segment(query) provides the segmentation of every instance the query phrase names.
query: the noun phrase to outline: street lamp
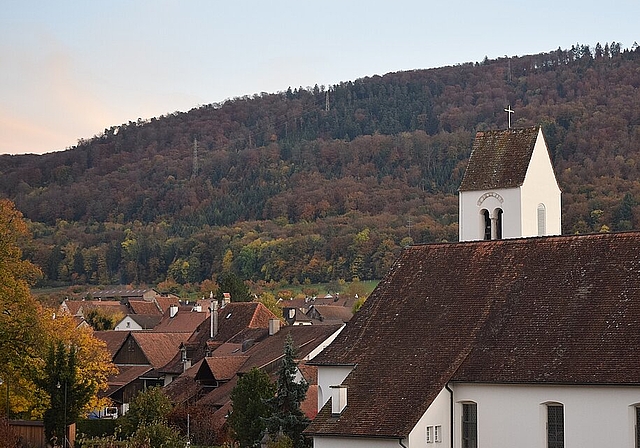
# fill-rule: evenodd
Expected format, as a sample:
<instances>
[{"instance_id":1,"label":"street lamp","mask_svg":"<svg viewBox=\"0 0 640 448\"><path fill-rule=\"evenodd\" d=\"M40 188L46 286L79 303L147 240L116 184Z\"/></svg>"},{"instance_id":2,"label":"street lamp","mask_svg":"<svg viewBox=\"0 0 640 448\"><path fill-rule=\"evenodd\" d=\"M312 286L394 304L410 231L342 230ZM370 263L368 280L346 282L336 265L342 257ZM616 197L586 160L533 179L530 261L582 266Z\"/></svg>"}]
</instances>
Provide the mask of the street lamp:
<instances>
[{"instance_id":1,"label":"street lamp","mask_svg":"<svg viewBox=\"0 0 640 448\"><path fill-rule=\"evenodd\" d=\"M64 386L64 420L63 419L64 427L64 431L63 429L64 437L64 445L62 445L66 448L68 446L67 431L67 383L65 379ZM61 387L60 381L59 380L56 386L59 390Z\"/></svg>"}]
</instances>

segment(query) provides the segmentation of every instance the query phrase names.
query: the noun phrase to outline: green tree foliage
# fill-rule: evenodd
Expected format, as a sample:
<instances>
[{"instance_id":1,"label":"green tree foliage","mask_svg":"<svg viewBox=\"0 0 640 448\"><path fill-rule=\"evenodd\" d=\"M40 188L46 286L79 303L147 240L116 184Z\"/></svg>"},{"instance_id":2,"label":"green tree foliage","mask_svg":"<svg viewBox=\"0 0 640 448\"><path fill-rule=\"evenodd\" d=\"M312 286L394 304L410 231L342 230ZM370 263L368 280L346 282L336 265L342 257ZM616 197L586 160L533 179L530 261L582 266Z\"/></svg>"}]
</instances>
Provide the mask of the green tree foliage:
<instances>
[{"instance_id":1,"label":"green tree foliage","mask_svg":"<svg viewBox=\"0 0 640 448\"><path fill-rule=\"evenodd\" d=\"M240 377L231 394L233 410L229 418L229 423L241 447L249 447L256 446L260 441L266 428L264 419L271 415L271 409L267 404L267 400L272 399L275 392L275 387L266 373L256 368L252 368L248 373Z\"/></svg>"},{"instance_id":2,"label":"green tree foliage","mask_svg":"<svg viewBox=\"0 0 640 448\"><path fill-rule=\"evenodd\" d=\"M218 280L219 288L216 294L218 299L221 300L224 293L230 293L232 302L248 302L252 300L251 292L249 288L242 279L233 273L225 273L227 274L222 274Z\"/></svg>"},{"instance_id":3,"label":"green tree foliage","mask_svg":"<svg viewBox=\"0 0 640 448\"><path fill-rule=\"evenodd\" d=\"M170 400L161 388L157 387L153 387L140 392L131 400L129 409L125 415L121 417L118 424L121 432L124 436L129 437L135 434L139 427L147 427L158 424L163 425L167 425L167 418L173 408Z\"/></svg>"},{"instance_id":4,"label":"green tree foliage","mask_svg":"<svg viewBox=\"0 0 640 448\"><path fill-rule=\"evenodd\" d=\"M77 421L86 405L96 391L92 383L82 382L78 376L77 353L75 346L66 347L60 340L56 346L51 345L43 377L38 380L37 385L46 392L50 398L50 405L44 414L45 434L48 441L54 437L60 442L67 436L66 428Z\"/></svg>"},{"instance_id":5,"label":"green tree foliage","mask_svg":"<svg viewBox=\"0 0 640 448\"><path fill-rule=\"evenodd\" d=\"M297 369L295 358L296 352L293 339L288 335L285 342L282 363L278 373L276 395L267 402L271 410L271 416L265 419L267 429L273 440L281 433L287 436L293 443L294 447L305 447L310 446L310 442L303 437L302 432L310 422L301 409L301 404L304 400L309 386L303 379L300 383L295 381Z\"/></svg>"},{"instance_id":6,"label":"green tree foliage","mask_svg":"<svg viewBox=\"0 0 640 448\"><path fill-rule=\"evenodd\" d=\"M119 321L120 322L125 316L120 312L114 312L109 310L105 310L101 308L92 308L85 315L85 319L90 326L96 331L113 330Z\"/></svg>"}]
</instances>

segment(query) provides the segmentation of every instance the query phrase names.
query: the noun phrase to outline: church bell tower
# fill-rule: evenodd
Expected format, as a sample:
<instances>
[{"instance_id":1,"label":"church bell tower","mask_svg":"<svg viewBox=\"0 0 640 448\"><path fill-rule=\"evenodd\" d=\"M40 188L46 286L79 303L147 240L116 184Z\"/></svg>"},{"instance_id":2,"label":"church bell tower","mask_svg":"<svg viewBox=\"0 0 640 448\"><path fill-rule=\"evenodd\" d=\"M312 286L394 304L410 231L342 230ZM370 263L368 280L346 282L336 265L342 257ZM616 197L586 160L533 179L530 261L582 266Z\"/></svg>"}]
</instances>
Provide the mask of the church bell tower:
<instances>
[{"instance_id":1,"label":"church bell tower","mask_svg":"<svg viewBox=\"0 0 640 448\"><path fill-rule=\"evenodd\" d=\"M543 236L561 234L561 191L556 180L548 150L541 128L536 127L490 131L481 131L476 134L470 159L459 190L459 240L464 241Z\"/></svg>"}]
</instances>

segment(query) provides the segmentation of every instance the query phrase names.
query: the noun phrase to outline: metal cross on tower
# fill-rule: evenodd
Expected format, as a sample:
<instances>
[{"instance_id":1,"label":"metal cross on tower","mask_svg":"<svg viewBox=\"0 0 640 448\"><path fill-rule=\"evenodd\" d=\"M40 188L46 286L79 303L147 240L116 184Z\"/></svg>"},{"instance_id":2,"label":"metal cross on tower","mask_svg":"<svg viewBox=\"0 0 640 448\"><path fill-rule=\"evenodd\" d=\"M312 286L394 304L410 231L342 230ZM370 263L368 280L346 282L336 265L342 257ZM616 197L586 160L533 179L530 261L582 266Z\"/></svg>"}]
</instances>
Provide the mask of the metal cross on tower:
<instances>
[{"instance_id":1,"label":"metal cross on tower","mask_svg":"<svg viewBox=\"0 0 640 448\"><path fill-rule=\"evenodd\" d=\"M513 109L512 111L509 104L508 108L504 109L504 111L508 113L508 129L510 129L511 125L511 114L515 113L514 112Z\"/></svg>"}]
</instances>

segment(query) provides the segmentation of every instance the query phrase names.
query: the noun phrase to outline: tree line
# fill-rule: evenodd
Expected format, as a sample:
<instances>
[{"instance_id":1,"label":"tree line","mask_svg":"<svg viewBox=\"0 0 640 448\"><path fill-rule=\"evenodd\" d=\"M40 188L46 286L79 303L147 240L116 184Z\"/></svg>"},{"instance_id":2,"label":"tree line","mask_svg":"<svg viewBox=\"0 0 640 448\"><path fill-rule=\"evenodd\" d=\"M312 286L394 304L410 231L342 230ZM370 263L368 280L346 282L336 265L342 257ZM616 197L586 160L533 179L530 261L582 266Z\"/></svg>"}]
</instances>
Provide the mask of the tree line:
<instances>
[{"instance_id":1,"label":"tree line","mask_svg":"<svg viewBox=\"0 0 640 448\"><path fill-rule=\"evenodd\" d=\"M502 58L435 69L391 73L328 86L289 89L284 92L243 97L161 117L114 126L62 153L0 157L0 194L11 199L24 214L35 237L24 253L45 272L40 284L158 283L169 279L183 284L204 282L227 270L252 281L295 283L380 278L405 244L457 240L457 191L476 131L506 127L505 106L515 109L514 126L542 125L563 194L563 233L638 229L640 188L637 151L640 146L639 78L640 48L613 42L519 57Z\"/></svg>"}]
</instances>

